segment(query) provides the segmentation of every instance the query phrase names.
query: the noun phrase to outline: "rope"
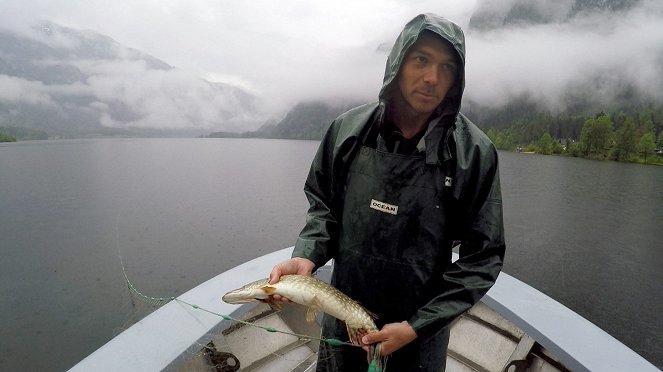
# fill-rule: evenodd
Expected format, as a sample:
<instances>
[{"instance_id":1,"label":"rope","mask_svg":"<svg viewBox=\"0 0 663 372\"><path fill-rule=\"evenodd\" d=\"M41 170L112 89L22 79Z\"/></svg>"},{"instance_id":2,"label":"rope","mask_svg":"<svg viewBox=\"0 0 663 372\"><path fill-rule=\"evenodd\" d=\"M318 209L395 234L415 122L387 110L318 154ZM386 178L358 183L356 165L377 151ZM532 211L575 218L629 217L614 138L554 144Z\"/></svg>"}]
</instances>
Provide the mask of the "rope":
<instances>
[{"instance_id":1,"label":"rope","mask_svg":"<svg viewBox=\"0 0 663 372\"><path fill-rule=\"evenodd\" d=\"M234 322L262 329L268 332L285 334L293 336L303 340L314 340L324 342L332 346L347 346L360 347L357 345L332 338L320 338L276 329L271 327L266 327L229 316L225 314L221 314L204 308L175 297L153 297L144 294L137 289L129 279L122 257L118 242L119 238L118 224L116 222L116 244L119 258L125 281L130 292L136 295L151 304L160 306L172 301L176 301L182 304L189 306L194 309L202 311L220 317L225 320Z\"/></svg>"},{"instance_id":2,"label":"rope","mask_svg":"<svg viewBox=\"0 0 663 372\"><path fill-rule=\"evenodd\" d=\"M333 338L320 338L276 329L272 327L266 327L212 311L180 299L172 297L171 299L178 302L189 306L194 309L203 311L222 318L228 321L232 321L246 325L262 329L270 333L279 333L294 336L301 340L315 340L324 342L331 346L344 346L361 347L361 346L346 342ZM372 357L367 372L382 372L386 370L386 367L383 362L383 358L380 356L381 350L380 343L374 349Z\"/></svg>"},{"instance_id":3,"label":"rope","mask_svg":"<svg viewBox=\"0 0 663 372\"><path fill-rule=\"evenodd\" d=\"M322 338L276 329L272 327L268 327L245 321L241 319L235 318L228 315L215 312L175 297L166 298L162 297L153 297L144 295L135 288L128 278L125 271L125 279L130 290L135 294L149 301L164 301L166 302L175 301L181 304L189 306L193 309L202 311L219 317L227 321L231 321L262 329L270 333L279 333L294 336L301 340L316 340L337 347L344 346L361 347L361 346L346 342L333 338ZM380 355L380 345L378 344L374 349L372 357L367 372L384 372L386 369L385 363L383 363L383 359Z\"/></svg>"},{"instance_id":4,"label":"rope","mask_svg":"<svg viewBox=\"0 0 663 372\"><path fill-rule=\"evenodd\" d=\"M189 306L194 309L202 311L219 317L227 321L230 321L253 327L262 329L270 333L279 333L294 336L301 340L314 340L326 343L331 346L344 346L361 347L361 346L346 342L333 338L320 338L276 329L272 327L266 327L212 311L175 297L154 297L143 294L133 285L128 276L124 265L119 246L119 237L118 224L116 220L116 244L119 258L125 281L130 292L147 301L151 304L157 306L163 305L171 301L175 301L182 304ZM380 358L380 346L378 345L375 349L371 362L369 365L368 372L380 372L384 371Z\"/></svg>"},{"instance_id":5,"label":"rope","mask_svg":"<svg viewBox=\"0 0 663 372\"><path fill-rule=\"evenodd\" d=\"M178 298L173 298L171 299L182 304L187 305L197 310L203 311L216 316L220 317L225 320L235 322L262 329L270 333L279 333L294 336L303 340L315 340L327 343L332 346L349 346L358 347L360 346L332 338L320 338L312 336L279 330L272 327L267 327L232 317L228 315L218 313L180 299Z\"/></svg>"}]
</instances>

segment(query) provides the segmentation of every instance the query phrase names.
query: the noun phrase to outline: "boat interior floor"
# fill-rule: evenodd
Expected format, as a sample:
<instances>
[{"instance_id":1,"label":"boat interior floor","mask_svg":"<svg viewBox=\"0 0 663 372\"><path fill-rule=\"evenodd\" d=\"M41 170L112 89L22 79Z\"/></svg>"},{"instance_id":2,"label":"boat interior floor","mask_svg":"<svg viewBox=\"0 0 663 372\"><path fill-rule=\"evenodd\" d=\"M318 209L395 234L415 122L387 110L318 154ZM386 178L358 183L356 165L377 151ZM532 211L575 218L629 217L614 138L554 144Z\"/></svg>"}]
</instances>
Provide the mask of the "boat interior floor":
<instances>
[{"instance_id":1,"label":"boat interior floor","mask_svg":"<svg viewBox=\"0 0 663 372\"><path fill-rule=\"evenodd\" d=\"M223 322L221 328L201 342L200 349L181 366L177 371L211 371L224 372L247 371L277 371L306 372L315 370L319 341L294 335L309 335L317 338L320 334L320 316L315 322L307 323L305 319L306 307L294 304L284 304L283 309L276 311L264 304L242 306L242 310L231 315L264 328L239 323ZM446 371L451 372L499 372L504 371L513 372L530 371L549 372L569 371L548 352L520 329L484 304L480 302L452 324ZM274 329L288 333L273 332Z\"/></svg>"}]
</instances>

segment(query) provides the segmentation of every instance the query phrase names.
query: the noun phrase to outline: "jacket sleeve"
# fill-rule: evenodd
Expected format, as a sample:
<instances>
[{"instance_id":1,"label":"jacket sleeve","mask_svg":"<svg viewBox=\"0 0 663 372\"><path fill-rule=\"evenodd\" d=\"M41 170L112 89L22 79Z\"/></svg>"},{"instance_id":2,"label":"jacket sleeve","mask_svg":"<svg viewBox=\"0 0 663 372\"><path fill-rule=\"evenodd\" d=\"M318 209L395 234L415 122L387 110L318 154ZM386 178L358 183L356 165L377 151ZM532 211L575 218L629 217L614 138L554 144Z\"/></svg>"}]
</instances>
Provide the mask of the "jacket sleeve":
<instances>
[{"instance_id":1,"label":"jacket sleeve","mask_svg":"<svg viewBox=\"0 0 663 372\"><path fill-rule=\"evenodd\" d=\"M338 237L340 229L340 220L342 216L343 194L344 184L349 164L360 147L359 139L369 127L378 108L378 103L374 102L351 109L334 120L325 134L312 163L305 185L304 190L310 205L306 217L306 224L298 236L292 256L306 258L315 263L315 270L328 261L336 256L338 249Z\"/></svg>"},{"instance_id":2,"label":"jacket sleeve","mask_svg":"<svg viewBox=\"0 0 663 372\"><path fill-rule=\"evenodd\" d=\"M459 227L461 244L459 259L447 267L443 274L435 294L431 301L417 311L408 321L420 338L431 335L449 325L452 321L479 301L494 283L502 268L505 249L501 194L497 158L497 153L491 144L478 156L472 158L474 172L470 171L465 185L461 185L461 198L469 201L460 203L468 207Z\"/></svg>"},{"instance_id":3,"label":"jacket sleeve","mask_svg":"<svg viewBox=\"0 0 663 372\"><path fill-rule=\"evenodd\" d=\"M322 140L310 168L304 188L305 193L310 205L306 217L306 222L296 241L292 257L305 257L315 263L315 269L321 267L334 256L338 234L339 217L337 207L333 167L334 149L336 137L335 125L333 122Z\"/></svg>"}]
</instances>

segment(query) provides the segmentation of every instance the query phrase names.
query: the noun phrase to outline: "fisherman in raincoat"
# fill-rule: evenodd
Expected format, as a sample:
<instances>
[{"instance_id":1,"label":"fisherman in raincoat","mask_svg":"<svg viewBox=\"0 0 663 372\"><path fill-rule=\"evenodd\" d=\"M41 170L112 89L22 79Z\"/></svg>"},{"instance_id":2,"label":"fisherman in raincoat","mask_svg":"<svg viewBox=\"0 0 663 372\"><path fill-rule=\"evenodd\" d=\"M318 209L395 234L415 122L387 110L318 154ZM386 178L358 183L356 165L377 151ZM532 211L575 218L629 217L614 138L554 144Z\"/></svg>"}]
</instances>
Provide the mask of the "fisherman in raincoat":
<instances>
[{"instance_id":1,"label":"fisherman in raincoat","mask_svg":"<svg viewBox=\"0 0 663 372\"><path fill-rule=\"evenodd\" d=\"M298 238L291 259L276 265L269 276L272 283L284 274L309 274L331 259L335 260L331 283L379 317L376 322L380 331L363 337L366 344L381 342L383 356L388 354L387 371L439 371L445 368L450 323L477 302L494 283L502 267L505 248L497 152L487 136L459 112L464 82L465 49L463 31L452 22L432 14L422 14L410 21L397 39L388 59L379 101L349 110L333 122L322 141L305 184L305 192L310 203L305 226ZM367 371L367 354L359 348L335 347L321 343L318 359L318 371ZM344 323L325 314L323 325L323 337L347 339ZM452 246L459 242L460 259L452 263Z\"/></svg>"}]
</instances>

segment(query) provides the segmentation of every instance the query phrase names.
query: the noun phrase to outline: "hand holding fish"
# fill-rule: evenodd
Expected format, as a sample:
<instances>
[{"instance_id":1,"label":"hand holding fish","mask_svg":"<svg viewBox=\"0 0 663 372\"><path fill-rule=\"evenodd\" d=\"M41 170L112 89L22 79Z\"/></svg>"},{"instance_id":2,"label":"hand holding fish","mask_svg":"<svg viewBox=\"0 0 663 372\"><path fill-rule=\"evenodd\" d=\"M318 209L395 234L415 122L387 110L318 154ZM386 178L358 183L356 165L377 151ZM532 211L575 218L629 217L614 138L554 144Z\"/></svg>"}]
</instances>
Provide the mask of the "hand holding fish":
<instances>
[{"instance_id":1,"label":"hand holding fish","mask_svg":"<svg viewBox=\"0 0 663 372\"><path fill-rule=\"evenodd\" d=\"M269 276L269 283L272 284L277 283L282 275L300 275L311 276L315 264L311 261L307 259L299 257L295 257L282 262L274 266ZM274 294L273 299L277 301L290 302L289 299L278 294Z\"/></svg>"},{"instance_id":2,"label":"hand holding fish","mask_svg":"<svg viewBox=\"0 0 663 372\"><path fill-rule=\"evenodd\" d=\"M381 355L386 356L408 344L417 338L417 334L407 321L405 321L398 323L393 323L385 324L380 331L366 334L362 339L362 343L367 346L362 347L369 353L369 345L372 344L381 343Z\"/></svg>"}]
</instances>

